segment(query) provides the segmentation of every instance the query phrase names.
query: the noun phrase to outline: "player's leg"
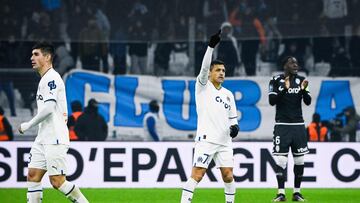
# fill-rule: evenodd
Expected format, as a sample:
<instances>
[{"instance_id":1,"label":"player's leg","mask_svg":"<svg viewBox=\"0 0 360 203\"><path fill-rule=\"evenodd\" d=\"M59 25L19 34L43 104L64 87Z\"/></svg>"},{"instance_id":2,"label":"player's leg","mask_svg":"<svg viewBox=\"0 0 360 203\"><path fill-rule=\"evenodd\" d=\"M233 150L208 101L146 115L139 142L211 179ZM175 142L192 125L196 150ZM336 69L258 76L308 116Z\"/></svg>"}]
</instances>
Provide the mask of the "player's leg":
<instances>
[{"instance_id":1,"label":"player's leg","mask_svg":"<svg viewBox=\"0 0 360 203\"><path fill-rule=\"evenodd\" d=\"M41 181L43 177L46 172L46 162L44 154L43 146L39 144L35 143L34 143L31 149L30 154L28 167L27 182L27 189L28 187L27 196L27 202L30 203L41 203L42 201L42 195L43 197Z\"/></svg>"},{"instance_id":2,"label":"player's leg","mask_svg":"<svg viewBox=\"0 0 360 203\"><path fill-rule=\"evenodd\" d=\"M66 180L66 157L68 149L68 145L44 145L46 161L47 161L47 168L50 181L53 187L63 193L67 198L73 202L82 203L88 203L88 201L76 185Z\"/></svg>"},{"instance_id":3,"label":"player's leg","mask_svg":"<svg viewBox=\"0 0 360 203\"><path fill-rule=\"evenodd\" d=\"M220 169L224 183L225 189L224 188L225 198L225 202L228 203L233 203L235 202L235 198L236 188L233 176L233 168L231 167L221 167Z\"/></svg>"},{"instance_id":4,"label":"player's leg","mask_svg":"<svg viewBox=\"0 0 360 203\"><path fill-rule=\"evenodd\" d=\"M307 140L305 126L301 125L302 126L294 126L293 142L291 147L292 149L294 160L294 166L293 170L294 174L294 182L293 201L298 201L302 202L306 200L304 198L302 195L300 190L301 186L301 183L304 171L304 155L308 153L309 153L309 151L307 145Z\"/></svg>"},{"instance_id":5,"label":"player's leg","mask_svg":"<svg viewBox=\"0 0 360 203\"><path fill-rule=\"evenodd\" d=\"M291 137L289 137L289 126L281 125L276 125L274 129L273 146L274 144L273 151L273 157L276 163L275 174L276 172L276 177L278 185L278 191L276 197L272 200L275 202L279 202L286 201L285 195L285 191L286 171L288 158L287 158L291 141Z\"/></svg>"},{"instance_id":6,"label":"player's leg","mask_svg":"<svg viewBox=\"0 0 360 203\"><path fill-rule=\"evenodd\" d=\"M200 182L204 175L207 169L205 168L197 167L193 167L192 170L191 176L187 181L183 188L181 199L181 203L190 203L192 200L194 191L198 183Z\"/></svg>"},{"instance_id":7,"label":"player's leg","mask_svg":"<svg viewBox=\"0 0 360 203\"><path fill-rule=\"evenodd\" d=\"M30 168L28 169L27 182L27 189L28 187L27 196L27 202L30 203L41 203L42 201L43 194L42 191L42 187L41 182L42 178L46 172L46 170L35 168Z\"/></svg>"},{"instance_id":8,"label":"player's leg","mask_svg":"<svg viewBox=\"0 0 360 203\"><path fill-rule=\"evenodd\" d=\"M305 201L304 197L301 194L300 187L301 189L301 183L303 175L304 169L304 155L300 155L302 156L294 156L294 166L293 170L294 174L294 186L293 197L293 201L301 201L299 202Z\"/></svg>"},{"instance_id":9,"label":"player's leg","mask_svg":"<svg viewBox=\"0 0 360 203\"><path fill-rule=\"evenodd\" d=\"M213 157L213 151L215 150L214 145L206 142L197 142L195 145L195 149L193 161L193 166L191 176L187 181L183 188L181 199L181 203L190 203L192 200L193 194L196 187L203 177Z\"/></svg>"},{"instance_id":10,"label":"player's leg","mask_svg":"<svg viewBox=\"0 0 360 203\"><path fill-rule=\"evenodd\" d=\"M277 182L278 184L278 191L276 197L272 200L275 202L277 202L286 201L285 194L285 189L286 173L287 163L288 159L287 156L278 155L274 155L273 157L276 163L276 167L275 169Z\"/></svg>"},{"instance_id":11,"label":"player's leg","mask_svg":"<svg viewBox=\"0 0 360 203\"><path fill-rule=\"evenodd\" d=\"M82 203L88 203L88 201L85 197L81 192L79 188L74 184L66 180L65 175L51 175L53 176L49 176L50 181L53 187L58 190L62 192L67 198L73 202Z\"/></svg>"},{"instance_id":12,"label":"player's leg","mask_svg":"<svg viewBox=\"0 0 360 203\"><path fill-rule=\"evenodd\" d=\"M224 190L225 196L225 202L228 203L233 203L235 202L235 198L236 188L233 176L233 165L234 167L233 151L232 147L228 146L219 146L219 150L218 151L214 156L214 160L216 164L220 169L225 188Z\"/></svg>"}]
</instances>

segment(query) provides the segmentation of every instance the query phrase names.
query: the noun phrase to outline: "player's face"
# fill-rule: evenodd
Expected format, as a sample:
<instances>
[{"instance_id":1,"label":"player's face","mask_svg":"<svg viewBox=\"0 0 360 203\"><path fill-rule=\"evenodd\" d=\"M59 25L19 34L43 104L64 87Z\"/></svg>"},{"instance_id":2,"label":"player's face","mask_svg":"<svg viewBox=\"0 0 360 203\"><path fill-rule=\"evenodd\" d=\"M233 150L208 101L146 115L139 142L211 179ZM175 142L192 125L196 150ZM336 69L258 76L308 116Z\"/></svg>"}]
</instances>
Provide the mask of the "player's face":
<instances>
[{"instance_id":1,"label":"player's face","mask_svg":"<svg viewBox=\"0 0 360 203\"><path fill-rule=\"evenodd\" d=\"M297 58L292 57L291 58L290 57L285 65L285 71L289 73L294 75L298 73L299 68L298 63L296 59Z\"/></svg>"},{"instance_id":2,"label":"player's face","mask_svg":"<svg viewBox=\"0 0 360 203\"><path fill-rule=\"evenodd\" d=\"M45 55L42 53L40 49L34 49L32 52L31 60L32 68L36 70L42 69L50 60L50 56L49 54Z\"/></svg>"},{"instance_id":3,"label":"player's face","mask_svg":"<svg viewBox=\"0 0 360 203\"><path fill-rule=\"evenodd\" d=\"M224 65L219 64L215 64L210 72L210 81L218 83L223 83L225 78L225 69Z\"/></svg>"}]
</instances>

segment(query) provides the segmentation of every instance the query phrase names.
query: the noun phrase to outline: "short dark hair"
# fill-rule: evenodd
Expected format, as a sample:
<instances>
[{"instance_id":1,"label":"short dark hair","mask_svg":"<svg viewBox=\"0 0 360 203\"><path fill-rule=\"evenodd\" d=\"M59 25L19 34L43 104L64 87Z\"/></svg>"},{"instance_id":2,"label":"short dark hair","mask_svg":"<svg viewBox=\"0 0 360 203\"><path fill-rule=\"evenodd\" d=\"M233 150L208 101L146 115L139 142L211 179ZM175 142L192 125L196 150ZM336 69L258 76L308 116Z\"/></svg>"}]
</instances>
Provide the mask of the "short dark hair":
<instances>
[{"instance_id":1,"label":"short dark hair","mask_svg":"<svg viewBox=\"0 0 360 203\"><path fill-rule=\"evenodd\" d=\"M280 63L281 67L282 68L283 68L290 58L295 58L292 56L288 56L284 57L281 61L281 65Z\"/></svg>"},{"instance_id":2,"label":"short dark hair","mask_svg":"<svg viewBox=\"0 0 360 203\"><path fill-rule=\"evenodd\" d=\"M1 105L0 107L0 115L4 115L4 113L5 113L3 108L2 107Z\"/></svg>"},{"instance_id":3,"label":"short dark hair","mask_svg":"<svg viewBox=\"0 0 360 203\"><path fill-rule=\"evenodd\" d=\"M218 59L216 59L212 61L210 65L210 71L211 71L214 65L224 65L225 67L225 63L222 61Z\"/></svg>"},{"instance_id":4,"label":"short dark hair","mask_svg":"<svg viewBox=\"0 0 360 203\"><path fill-rule=\"evenodd\" d=\"M51 62L53 62L55 55L55 49L53 45L51 43L47 42L37 42L32 48L32 50L36 49L40 49L43 54L50 54L51 60Z\"/></svg>"},{"instance_id":5,"label":"short dark hair","mask_svg":"<svg viewBox=\"0 0 360 203\"><path fill-rule=\"evenodd\" d=\"M80 111L81 113L82 109L82 105L80 101L76 100L72 102L71 103L71 108L72 112L79 112Z\"/></svg>"},{"instance_id":6,"label":"short dark hair","mask_svg":"<svg viewBox=\"0 0 360 203\"><path fill-rule=\"evenodd\" d=\"M312 117L313 121L314 122L319 123L321 119L320 114L316 113L314 113Z\"/></svg>"},{"instance_id":7,"label":"short dark hair","mask_svg":"<svg viewBox=\"0 0 360 203\"><path fill-rule=\"evenodd\" d=\"M153 112L157 113L159 110L159 106L157 101L155 100L151 100L149 103L149 108L151 112Z\"/></svg>"}]
</instances>

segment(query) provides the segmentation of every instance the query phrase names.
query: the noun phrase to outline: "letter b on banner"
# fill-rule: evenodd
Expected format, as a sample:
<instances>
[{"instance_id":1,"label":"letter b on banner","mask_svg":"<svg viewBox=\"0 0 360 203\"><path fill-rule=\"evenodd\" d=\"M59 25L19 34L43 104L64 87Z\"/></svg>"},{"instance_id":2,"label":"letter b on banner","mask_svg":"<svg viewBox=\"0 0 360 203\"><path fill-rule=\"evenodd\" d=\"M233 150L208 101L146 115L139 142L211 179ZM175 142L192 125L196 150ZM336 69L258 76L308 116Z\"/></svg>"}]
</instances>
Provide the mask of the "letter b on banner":
<instances>
[{"instance_id":1,"label":"letter b on banner","mask_svg":"<svg viewBox=\"0 0 360 203\"><path fill-rule=\"evenodd\" d=\"M239 123L241 131L252 131L256 130L259 126L261 122L261 111L257 108L256 103L260 100L261 92L258 84L253 81L247 80L228 80L224 82L224 86L228 89L233 93L235 97L235 101L237 108L237 110L241 112L240 120ZM241 98L237 99L237 94L241 94Z\"/></svg>"}]
</instances>

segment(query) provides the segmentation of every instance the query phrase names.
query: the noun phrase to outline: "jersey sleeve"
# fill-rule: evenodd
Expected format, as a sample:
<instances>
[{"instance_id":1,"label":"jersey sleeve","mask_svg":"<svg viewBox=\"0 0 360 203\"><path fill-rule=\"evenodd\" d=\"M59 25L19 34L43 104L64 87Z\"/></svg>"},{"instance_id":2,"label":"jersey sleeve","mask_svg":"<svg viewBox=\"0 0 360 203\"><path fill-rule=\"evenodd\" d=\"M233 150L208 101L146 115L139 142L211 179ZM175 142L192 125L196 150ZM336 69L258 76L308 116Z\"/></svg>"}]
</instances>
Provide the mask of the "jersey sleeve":
<instances>
[{"instance_id":1,"label":"jersey sleeve","mask_svg":"<svg viewBox=\"0 0 360 203\"><path fill-rule=\"evenodd\" d=\"M200 72L198 76L197 77L196 84L198 85L205 86L207 84L209 73L212 57L213 51L214 49L210 47L208 47L205 53L202 63Z\"/></svg>"},{"instance_id":2,"label":"jersey sleeve","mask_svg":"<svg viewBox=\"0 0 360 203\"><path fill-rule=\"evenodd\" d=\"M285 88L284 79L279 76L275 76L270 80L269 85L268 93L269 101L270 105L276 105L280 97L282 97L283 93L285 92Z\"/></svg>"},{"instance_id":3,"label":"jersey sleeve","mask_svg":"<svg viewBox=\"0 0 360 203\"><path fill-rule=\"evenodd\" d=\"M230 123L231 125L238 124L238 120L237 111L236 105L234 97L232 93L230 93L230 106L231 108L229 113L229 117Z\"/></svg>"},{"instance_id":4,"label":"jersey sleeve","mask_svg":"<svg viewBox=\"0 0 360 203\"><path fill-rule=\"evenodd\" d=\"M303 100L306 105L310 105L312 100L309 88L309 85L303 90L302 91ZM306 80L306 78L302 78L304 79L302 81Z\"/></svg>"},{"instance_id":5,"label":"jersey sleeve","mask_svg":"<svg viewBox=\"0 0 360 203\"><path fill-rule=\"evenodd\" d=\"M57 97L60 87L61 84L60 83L56 78L47 78L43 84L42 91L43 101L45 102L52 101L57 102Z\"/></svg>"}]
</instances>

